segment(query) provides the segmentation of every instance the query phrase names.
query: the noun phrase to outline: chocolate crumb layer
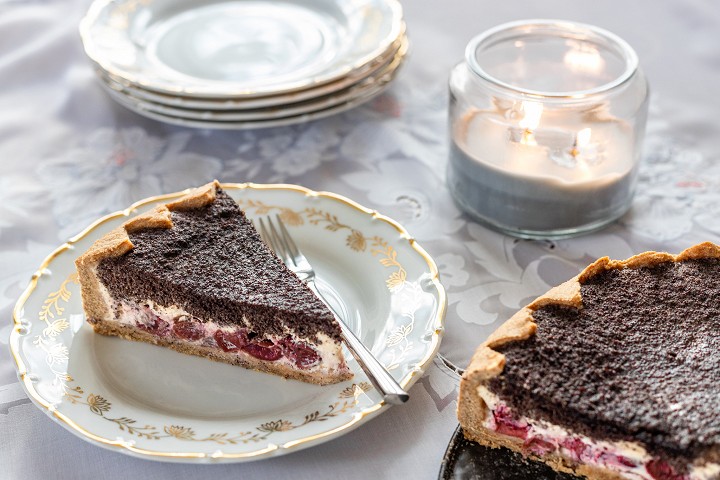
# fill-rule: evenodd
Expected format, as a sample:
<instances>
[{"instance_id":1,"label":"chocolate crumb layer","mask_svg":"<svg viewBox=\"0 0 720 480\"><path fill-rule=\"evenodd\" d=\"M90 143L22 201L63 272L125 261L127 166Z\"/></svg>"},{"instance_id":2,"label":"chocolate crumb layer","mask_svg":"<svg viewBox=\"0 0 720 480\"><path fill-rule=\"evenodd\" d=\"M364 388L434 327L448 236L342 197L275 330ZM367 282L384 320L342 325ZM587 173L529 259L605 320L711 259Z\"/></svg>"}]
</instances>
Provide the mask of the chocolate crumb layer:
<instances>
[{"instance_id":1,"label":"chocolate crumb layer","mask_svg":"<svg viewBox=\"0 0 720 480\"><path fill-rule=\"evenodd\" d=\"M531 314L537 325L537 333L527 340L505 344L495 349L506 356L507 362L502 373L490 381L490 388L512 407L532 418L539 418L595 438L614 440L639 440L652 453L680 463L701 456L716 460L720 449L720 263L717 258L661 263L652 267L613 269L594 276L581 285L582 309L552 305L542 307Z\"/></svg>"},{"instance_id":2,"label":"chocolate crumb layer","mask_svg":"<svg viewBox=\"0 0 720 480\"><path fill-rule=\"evenodd\" d=\"M319 331L338 341L341 335L329 310L276 256L265 247L256 231L237 204L230 196L218 189L216 199L205 207L171 212L172 228L152 228L131 232L129 236L134 248L122 256L106 258L101 261L97 269L99 278L113 296L140 302L150 299L163 306L177 305L202 320L212 320L222 325L246 326L242 317L247 316L251 330L260 335L270 334L281 335L285 333L283 326L291 327L301 338L313 339Z\"/></svg>"}]
</instances>

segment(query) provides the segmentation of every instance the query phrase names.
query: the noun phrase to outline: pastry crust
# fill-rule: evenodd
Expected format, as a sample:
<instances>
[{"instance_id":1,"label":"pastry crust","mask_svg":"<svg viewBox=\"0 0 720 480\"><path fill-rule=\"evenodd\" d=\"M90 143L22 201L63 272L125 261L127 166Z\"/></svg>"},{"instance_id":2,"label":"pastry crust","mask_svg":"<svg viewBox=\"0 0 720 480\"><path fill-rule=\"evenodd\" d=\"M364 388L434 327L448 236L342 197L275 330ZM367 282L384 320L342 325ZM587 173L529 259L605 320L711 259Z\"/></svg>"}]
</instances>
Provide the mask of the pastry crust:
<instances>
[{"instance_id":1,"label":"pastry crust","mask_svg":"<svg viewBox=\"0 0 720 480\"><path fill-rule=\"evenodd\" d=\"M193 189L191 192L177 200L166 204L167 208L171 211L180 210L188 210L201 208L215 201L217 190L220 186L219 181L215 180L214 181L200 187Z\"/></svg>"},{"instance_id":2,"label":"pastry crust","mask_svg":"<svg viewBox=\"0 0 720 480\"><path fill-rule=\"evenodd\" d=\"M492 447L506 447L526 455L529 453L523 450L523 441L487 430L483 425L487 417L491 412L477 392L478 388L502 373L506 360L505 356L494 349L509 342L526 340L536 333L537 327L532 315L535 310L547 305L556 305L583 308L581 293L581 285L593 277L608 270L619 269L649 267L671 261L681 261L708 258L720 258L720 246L708 241L691 247L676 255L659 252L645 252L623 260L612 260L607 257L601 258L588 266L577 276L558 286L553 288L522 309L505 322L478 347L461 379L458 403L458 418L467 438ZM574 464L570 460L556 455L541 458L556 470L588 476L594 479L609 479L622 478L611 472L581 464Z\"/></svg>"},{"instance_id":3,"label":"pastry crust","mask_svg":"<svg viewBox=\"0 0 720 480\"><path fill-rule=\"evenodd\" d=\"M112 313L101 293L103 288L97 276L96 271L97 266L103 259L122 255L134 248L128 234L141 230L156 228L172 228L171 211L201 208L211 203L215 200L217 190L220 186L219 181L215 180L207 184L192 190L188 194L173 202L158 206L147 212L132 218L99 239L82 255L75 260L81 287L81 296L87 316L96 320L112 320Z\"/></svg>"}]
</instances>

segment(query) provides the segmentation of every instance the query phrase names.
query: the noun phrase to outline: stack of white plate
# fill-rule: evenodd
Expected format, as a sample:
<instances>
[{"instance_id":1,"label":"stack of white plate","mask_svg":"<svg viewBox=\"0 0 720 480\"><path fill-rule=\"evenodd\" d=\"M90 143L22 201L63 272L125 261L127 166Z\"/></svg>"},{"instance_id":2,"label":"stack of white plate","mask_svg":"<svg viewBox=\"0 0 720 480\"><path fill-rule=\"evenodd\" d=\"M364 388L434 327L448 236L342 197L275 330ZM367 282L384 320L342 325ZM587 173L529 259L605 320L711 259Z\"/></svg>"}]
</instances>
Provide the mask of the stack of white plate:
<instances>
[{"instance_id":1,"label":"stack of white plate","mask_svg":"<svg viewBox=\"0 0 720 480\"><path fill-rule=\"evenodd\" d=\"M381 94L394 78L407 53L408 44L400 4L395 0L96 0L81 23L80 30L86 53L94 63L102 84L115 100L137 113L160 121L192 127L236 129L257 128L286 125L324 117L350 109Z\"/></svg>"}]
</instances>

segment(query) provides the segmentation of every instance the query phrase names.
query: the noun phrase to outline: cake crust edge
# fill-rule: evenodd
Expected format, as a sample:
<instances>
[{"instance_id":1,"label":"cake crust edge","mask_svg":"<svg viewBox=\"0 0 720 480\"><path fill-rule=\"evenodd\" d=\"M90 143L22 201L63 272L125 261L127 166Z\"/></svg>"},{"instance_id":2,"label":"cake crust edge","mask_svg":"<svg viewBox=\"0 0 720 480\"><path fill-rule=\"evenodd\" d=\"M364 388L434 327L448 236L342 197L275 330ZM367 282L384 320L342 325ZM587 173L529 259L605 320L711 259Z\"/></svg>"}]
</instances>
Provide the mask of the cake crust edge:
<instances>
[{"instance_id":1,"label":"cake crust edge","mask_svg":"<svg viewBox=\"0 0 720 480\"><path fill-rule=\"evenodd\" d=\"M81 296L87 316L95 320L108 320L112 318L112 313L100 293L101 285L96 273L97 266L103 259L122 255L135 248L130 239L129 234L140 230L158 228L172 228L171 211L186 210L201 208L215 201L217 189L221 187L218 181L214 181L192 190L177 200L172 202L156 206L151 210L126 221L94 242L86 252L75 260L76 267L81 287Z\"/></svg>"}]
</instances>

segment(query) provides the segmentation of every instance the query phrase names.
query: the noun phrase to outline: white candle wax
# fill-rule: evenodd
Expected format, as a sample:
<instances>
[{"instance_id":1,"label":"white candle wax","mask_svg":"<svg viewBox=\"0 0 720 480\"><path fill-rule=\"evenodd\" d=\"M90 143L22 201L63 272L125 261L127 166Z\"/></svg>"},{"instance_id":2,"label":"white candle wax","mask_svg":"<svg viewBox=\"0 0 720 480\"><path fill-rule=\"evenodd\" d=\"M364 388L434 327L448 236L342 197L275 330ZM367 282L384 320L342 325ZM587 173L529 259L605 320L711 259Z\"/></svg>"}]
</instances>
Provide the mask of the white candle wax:
<instances>
[{"instance_id":1,"label":"white candle wax","mask_svg":"<svg viewBox=\"0 0 720 480\"><path fill-rule=\"evenodd\" d=\"M634 172L634 141L632 129L623 121L562 111L543 111L530 124L508 120L507 111L487 111L475 110L467 113L456 125L453 135L448 179L459 202L480 219L512 231L541 232L571 230L617 217L627 205L632 192Z\"/></svg>"}]
</instances>

